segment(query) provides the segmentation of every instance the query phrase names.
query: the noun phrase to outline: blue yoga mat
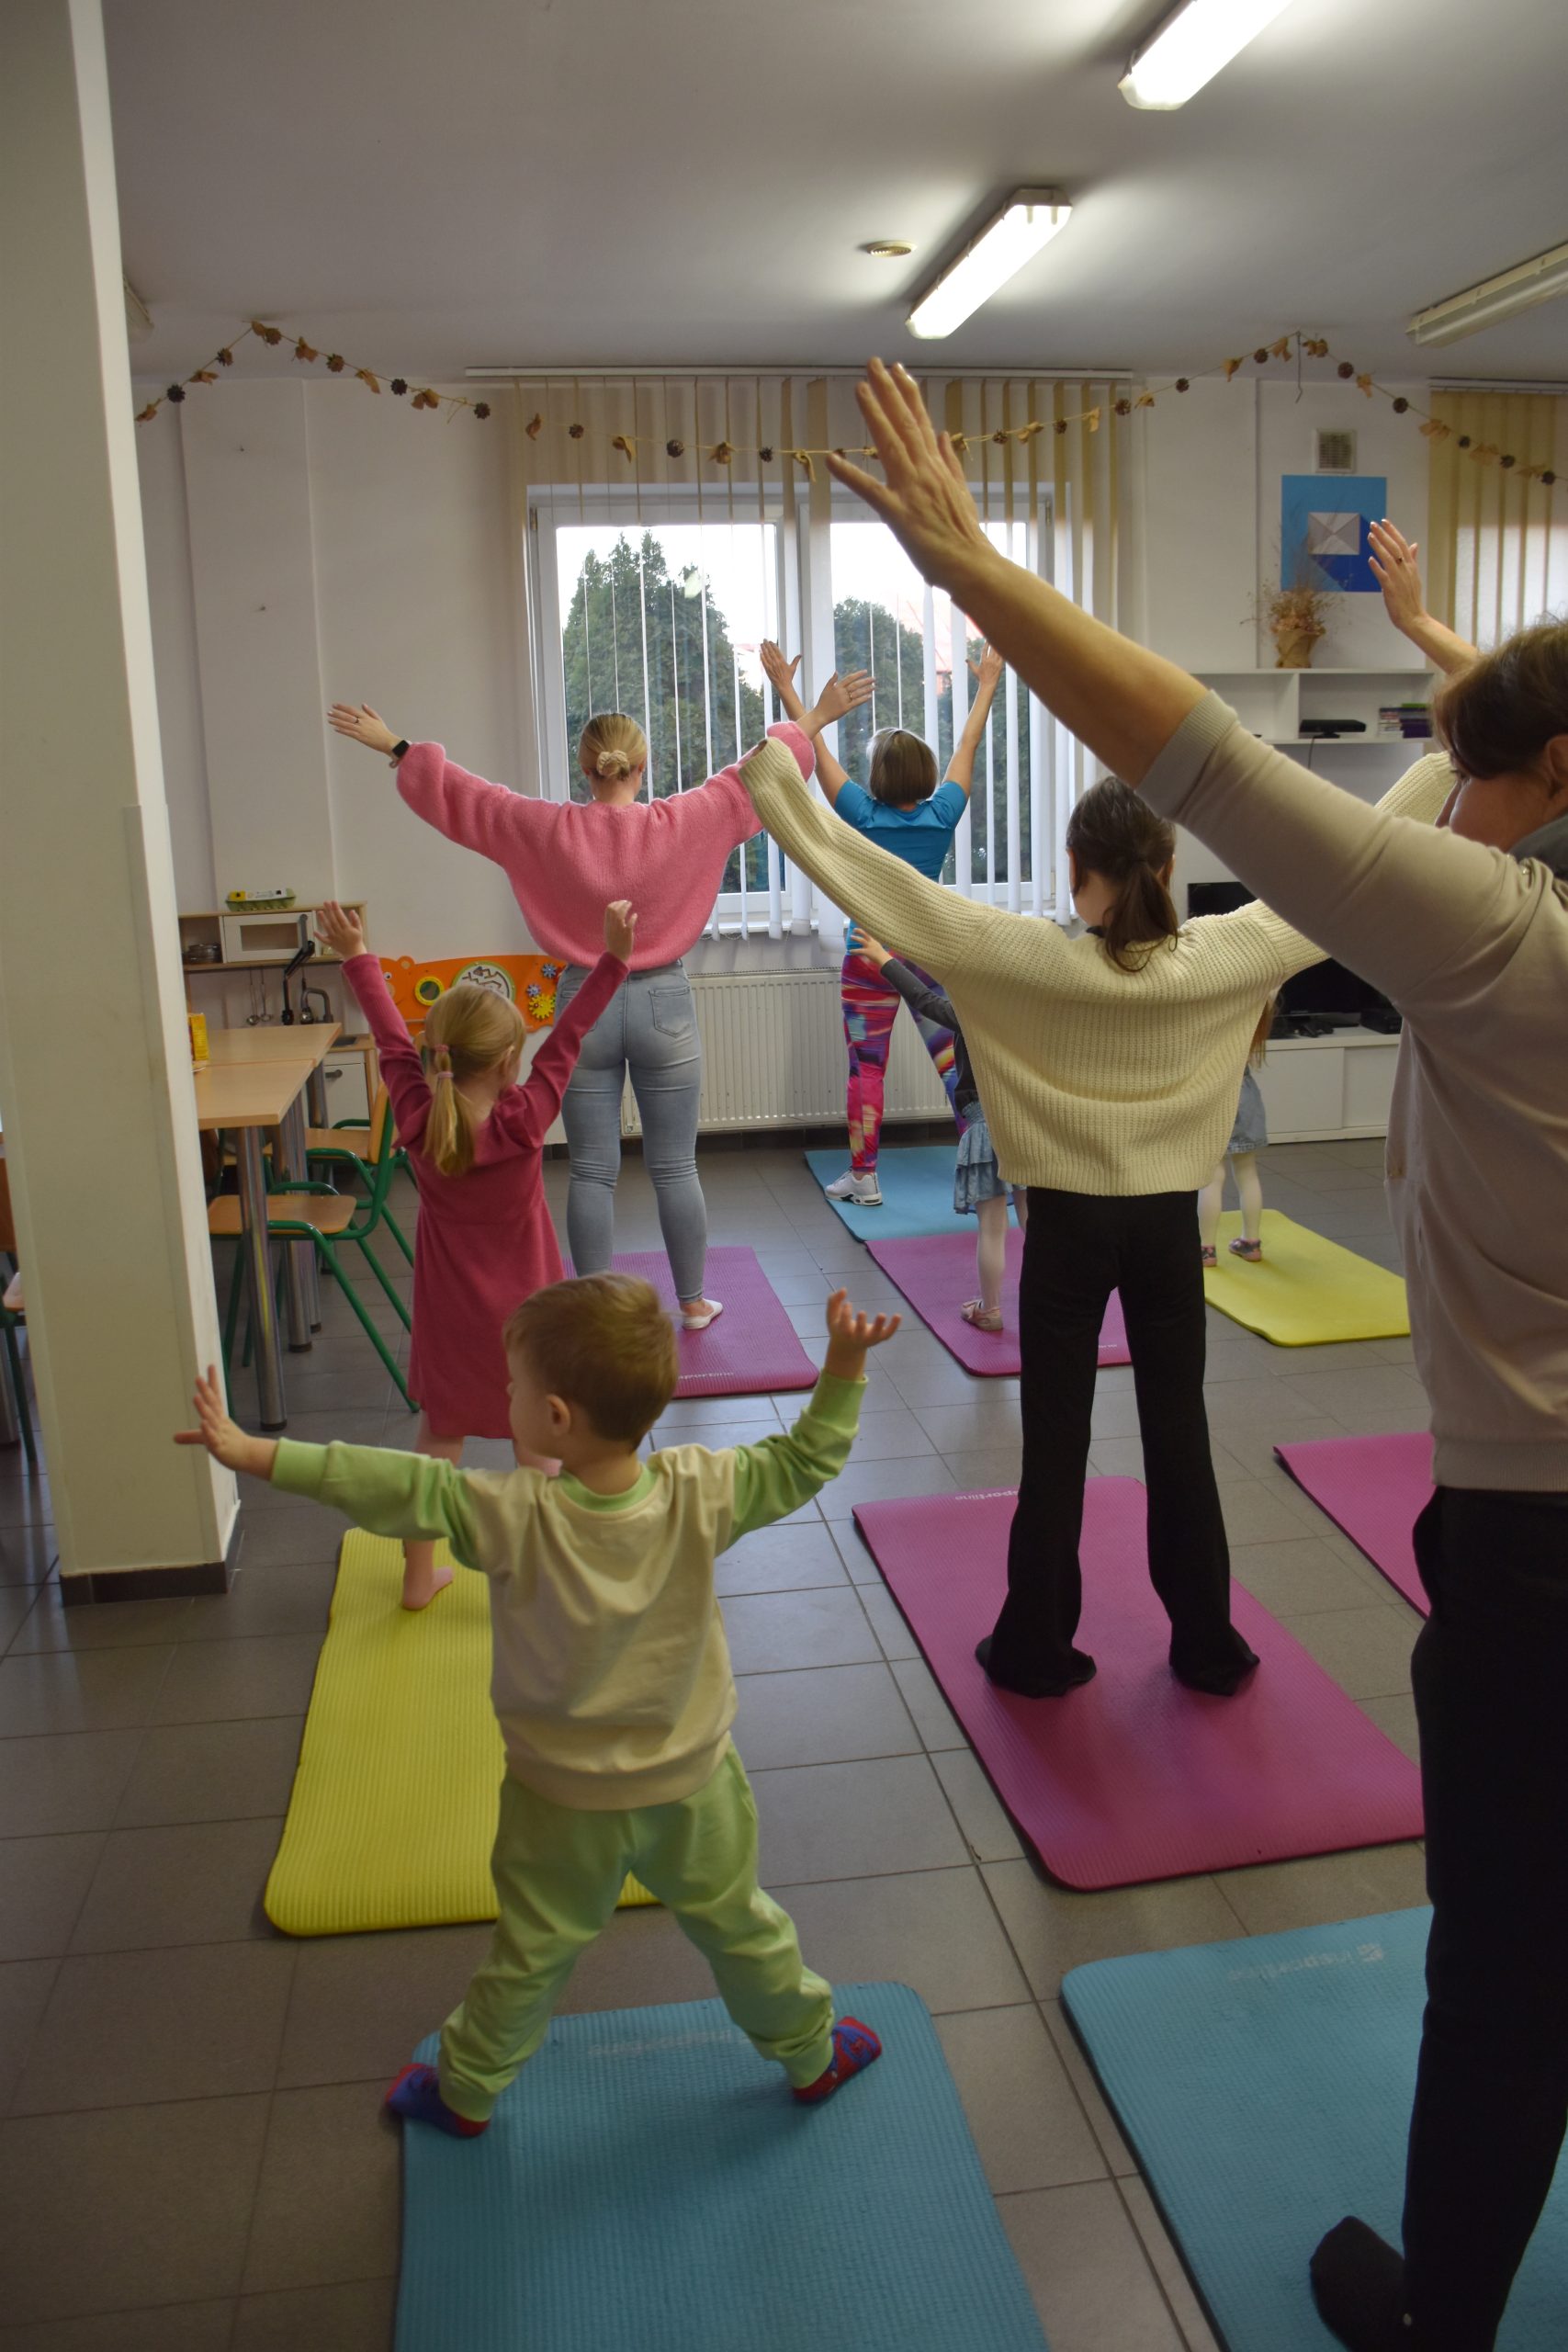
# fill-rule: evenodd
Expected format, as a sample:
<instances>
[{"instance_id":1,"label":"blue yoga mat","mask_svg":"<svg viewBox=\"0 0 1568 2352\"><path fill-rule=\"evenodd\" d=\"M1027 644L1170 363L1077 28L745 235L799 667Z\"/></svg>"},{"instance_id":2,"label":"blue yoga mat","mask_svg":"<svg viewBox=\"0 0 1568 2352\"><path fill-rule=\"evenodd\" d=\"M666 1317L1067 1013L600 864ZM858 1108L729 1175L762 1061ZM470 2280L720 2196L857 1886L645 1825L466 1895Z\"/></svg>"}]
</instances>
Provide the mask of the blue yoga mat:
<instances>
[{"instance_id":1,"label":"blue yoga mat","mask_svg":"<svg viewBox=\"0 0 1568 2352\"><path fill-rule=\"evenodd\" d=\"M953 1143L884 1148L879 1158L878 1175L884 1205L867 1210L838 1200L829 1202L848 1229L861 1241L898 1239L953 1232L976 1233L976 1218L954 1214L953 1204L957 1142L956 1128ZM806 1152L807 1164L824 1191L850 1165L846 1148Z\"/></svg>"},{"instance_id":2,"label":"blue yoga mat","mask_svg":"<svg viewBox=\"0 0 1568 2352\"><path fill-rule=\"evenodd\" d=\"M1332 2352L1334 2341L1315 2313L1308 2283L1308 2256L1324 2233L1350 2212L1398 2245L1405 2147L1424 1997L1423 1966L1429 1913L1423 1908L1267 1937L1092 1963L1066 1975L1062 1996L1228 2352ZM1559 2352L1568 2335L1568 2166L1563 2166L1517 2280L1497 2352Z\"/></svg>"},{"instance_id":3,"label":"blue yoga mat","mask_svg":"<svg viewBox=\"0 0 1568 2352\"><path fill-rule=\"evenodd\" d=\"M559 2018L478 2143L456 2143L427 2128L404 2126L403 2251L396 2352L1041 2352L1045 2341L987 2188L926 2007L908 1987L886 1984L839 1988L840 2007L871 2024L885 2040L885 2056L819 2110L796 2106L779 2069L760 2061L716 2001ZM417 2054L434 2060L434 2036Z\"/></svg>"}]
</instances>

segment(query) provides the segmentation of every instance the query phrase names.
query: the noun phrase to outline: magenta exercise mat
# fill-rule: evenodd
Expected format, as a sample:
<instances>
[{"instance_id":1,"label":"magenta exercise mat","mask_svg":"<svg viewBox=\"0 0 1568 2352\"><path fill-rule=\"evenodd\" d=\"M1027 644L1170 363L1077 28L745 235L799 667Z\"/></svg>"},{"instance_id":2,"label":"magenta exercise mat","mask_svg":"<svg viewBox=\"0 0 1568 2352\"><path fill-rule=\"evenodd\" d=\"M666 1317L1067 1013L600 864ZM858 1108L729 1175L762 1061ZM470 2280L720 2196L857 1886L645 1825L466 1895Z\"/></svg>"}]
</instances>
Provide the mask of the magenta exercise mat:
<instances>
[{"instance_id":1,"label":"magenta exercise mat","mask_svg":"<svg viewBox=\"0 0 1568 2352\"><path fill-rule=\"evenodd\" d=\"M1338 1438L1277 1446L1277 1458L1325 1513L1349 1537L1387 1579L1424 1615L1429 1606L1416 1563L1412 1541L1415 1521L1433 1495L1432 1441L1427 1432Z\"/></svg>"},{"instance_id":2,"label":"magenta exercise mat","mask_svg":"<svg viewBox=\"0 0 1568 2352\"><path fill-rule=\"evenodd\" d=\"M652 1283L677 1321L681 1370L676 1396L764 1394L812 1388L818 1374L751 1249L716 1246L707 1252L705 1287L708 1297L723 1302L724 1313L704 1331L694 1333L679 1329L679 1311L663 1251L617 1254L613 1263L617 1271L643 1277Z\"/></svg>"},{"instance_id":3,"label":"magenta exercise mat","mask_svg":"<svg viewBox=\"0 0 1568 2352\"><path fill-rule=\"evenodd\" d=\"M1007 1238L1007 1269L1002 1305L1004 1329L998 1333L985 1332L965 1322L960 1309L978 1291L973 1227L967 1232L868 1241L868 1251L898 1287L920 1318L967 1371L980 1376L1010 1376L1019 1374L1018 1294L1024 1235L1010 1227ZM1098 1360L1101 1366L1131 1362L1119 1295L1111 1294L1100 1336Z\"/></svg>"},{"instance_id":4,"label":"magenta exercise mat","mask_svg":"<svg viewBox=\"0 0 1568 2352\"><path fill-rule=\"evenodd\" d=\"M1262 1662L1247 1688L1229 1701L1188 1691L1168 1668L1168 1624L1147 1580L1143 1486L1126 1478L1091 1478L1087 1487L1082 1553L1086 1605L1077 1642L1098 1657L1098 1678L1061 1700L1022 1700L989 1685L973 1656L976 1641L990 1630L1006 1589L1006 1545L1016 1494L1006 1490L863 1505L853 1514L924 1655L1010 1814L1052 1874L1067 1886L1087 1891L1388 1843L1421 1836L1423 1822L1417 1770L1348 1698L1291 1634L1238 1585L1234 1589L1234 1621Z\"/></svg>"}]
</instances>

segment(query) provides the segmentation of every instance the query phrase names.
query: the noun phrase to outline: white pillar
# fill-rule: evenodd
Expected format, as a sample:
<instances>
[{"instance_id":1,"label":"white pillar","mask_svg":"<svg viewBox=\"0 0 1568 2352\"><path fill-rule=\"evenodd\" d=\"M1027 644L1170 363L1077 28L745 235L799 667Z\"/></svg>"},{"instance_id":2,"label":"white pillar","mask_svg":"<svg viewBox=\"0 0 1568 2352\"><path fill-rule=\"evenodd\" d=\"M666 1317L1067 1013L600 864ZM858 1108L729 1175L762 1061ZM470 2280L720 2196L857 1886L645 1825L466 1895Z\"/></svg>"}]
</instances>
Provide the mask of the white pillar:
<instances>
[{"instance_id":1,"label":"white pillar","mask_svg":"<svg viewBox=\"0 0 1568 2352\"><path fill-rule=\"evenodd\" d=\"M153 681L100 0L8 0L0 17L0 1101L62 1577L70 1598L220 1587L236 1510L234 1482L198 1451L174 1448L197 1366L217 1357L218 1337L190 1069Z\"/></svg>"}]
</instances>

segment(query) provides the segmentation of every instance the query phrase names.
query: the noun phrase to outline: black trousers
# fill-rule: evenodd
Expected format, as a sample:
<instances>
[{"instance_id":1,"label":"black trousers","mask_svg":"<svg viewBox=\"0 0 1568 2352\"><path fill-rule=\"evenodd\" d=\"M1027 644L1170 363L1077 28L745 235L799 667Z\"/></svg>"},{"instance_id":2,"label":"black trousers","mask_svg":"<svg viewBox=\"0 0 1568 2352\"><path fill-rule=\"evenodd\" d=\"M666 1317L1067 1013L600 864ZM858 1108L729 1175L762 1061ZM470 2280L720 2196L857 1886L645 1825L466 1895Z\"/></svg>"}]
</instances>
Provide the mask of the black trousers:
<instances>
[{"instance_id":1,"label":"black trousers","mask_svg":"<svg viewBox=\"0 0 1568 2352\"><path fill-rule=\"evenodd\" d=\"M1410 2141L1404 2217L1407 2302L1422 2352L1491 2352L1514 2277L1548 2194L1568 2118L1568 1495L1440 1489L1416 1526L1416 1551L1432 1613L1415 1647L1414 1675L1426 1811L1427 1878L1434 1911L1427 1957L1427 2001Z\"/></svg>"},{"instance_id":2,"label":"black trousers","mask_svg":"<svg viewBox=\"0 0 1568 2352\"><path fill-rule=\"evenodd\" d=\"M1203 1392L1207 1329L1194 1193L1107 1198L1032 1187L1019 1305L1023 1467L1009 1550L1009 1594L992 1635L991 1670L1007 1677L1070 1678L1082 1600L1078 1553L1100 1327L1111 1293L1120 1290L1133 1365L1144 1453L1150 1577L1171 1622L1171 1663L1191 1672L1232 1666L1243 1646L1231 1626L1229 1554L1211 1454Z\"/></svg>"}]
</instances>

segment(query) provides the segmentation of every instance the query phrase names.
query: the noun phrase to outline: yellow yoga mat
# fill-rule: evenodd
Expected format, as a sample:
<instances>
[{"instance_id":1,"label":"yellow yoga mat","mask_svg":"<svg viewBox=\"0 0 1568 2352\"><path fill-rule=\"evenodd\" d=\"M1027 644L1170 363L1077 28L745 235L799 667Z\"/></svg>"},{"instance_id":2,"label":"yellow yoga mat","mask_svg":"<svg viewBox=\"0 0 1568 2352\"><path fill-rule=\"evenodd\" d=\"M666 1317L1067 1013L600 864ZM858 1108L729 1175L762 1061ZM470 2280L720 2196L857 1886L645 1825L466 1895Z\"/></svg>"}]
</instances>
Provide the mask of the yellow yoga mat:
<instances>
[{"instance_id":1,"label":"yellow yoga mat","mask_svg":"<svg viewBox=\"0 0 1568 2352\"><path fill-rule=\"evenodd\" d=\"M343 1543L328 1631L321 1653L285 1827L263 1899L268 1920L287 1935L312 1936L479 1921L496 1917L489 1863L504 1761L501 1734L490 1703L491 1640L487 1590L482 1577L458 1566L453 1583L423 1612L400 1609L401 1551L399 1544L355 1530ZM628 1878L621 1904L649 1904L655 1899ZM453 1565L444 1544L436 1558Z\"/></svg>"},{"instance_id":2,"label":"yellow yoga mat","mask_svg":"<svg viewBox=\"0 0 1568 2352\"><path fill-rule=\"evenodd\" d=\"M1263 1261L1251 1264L1231 1256L1227 1242L1241 1230L1238 1213L1221 1218L1217 1266L1204 1271L1207 1303L1278 1345L1290 1347L1404 1336L1410 1330L1404 1279L1304 1227L1282 1213L1265 1210L1262 1224Z\"/></svg>"}]
</instances>

